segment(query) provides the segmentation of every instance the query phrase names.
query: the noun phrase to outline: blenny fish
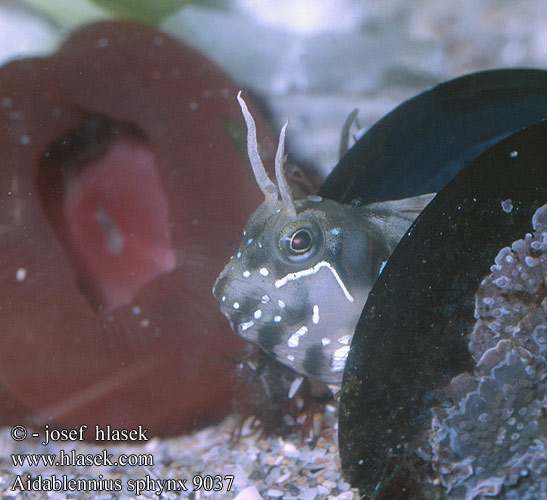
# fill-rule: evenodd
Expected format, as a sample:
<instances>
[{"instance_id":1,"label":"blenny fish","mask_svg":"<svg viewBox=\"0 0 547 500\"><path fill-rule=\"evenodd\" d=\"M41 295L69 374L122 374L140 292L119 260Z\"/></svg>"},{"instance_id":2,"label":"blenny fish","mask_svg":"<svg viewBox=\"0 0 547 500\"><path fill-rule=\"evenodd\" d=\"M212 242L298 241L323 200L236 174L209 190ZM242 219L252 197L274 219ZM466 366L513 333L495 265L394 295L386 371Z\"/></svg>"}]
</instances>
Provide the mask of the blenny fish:
<instances>
[{"instance_id":1,"label":"blenny fish","mask_svg":"<svg viewBox=\"0 0 547 500\"><path fill-rule=\"evenodd\" d=\"M270 180L258 152L255 123L239 93L238 98L247 126L247 146L250 163L259 187L266 199L251 216L245 227L241 244L214 284L213 293L235 332L246 340L258 344L263 350L301 374L329 383L340 383L356 325L370 290L388 257L414 220L434 195L428 194L402 200L378 202L362 206L342 204L316 195L294 201L283 173L285 136L287 123L282 127L275 162L276 184Z\"/></svg>"}]
</instances>

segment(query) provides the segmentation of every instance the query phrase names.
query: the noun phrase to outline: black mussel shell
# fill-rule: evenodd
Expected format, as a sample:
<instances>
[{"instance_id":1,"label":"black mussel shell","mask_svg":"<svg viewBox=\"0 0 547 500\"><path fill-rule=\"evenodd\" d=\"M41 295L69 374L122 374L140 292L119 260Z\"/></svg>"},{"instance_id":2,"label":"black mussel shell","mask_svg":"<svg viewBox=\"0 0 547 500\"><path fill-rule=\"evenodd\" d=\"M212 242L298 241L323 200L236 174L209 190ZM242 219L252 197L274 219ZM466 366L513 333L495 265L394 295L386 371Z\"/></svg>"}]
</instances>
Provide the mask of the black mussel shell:
<instances>
[{"instance_id":1,"label":"black mussel shell","mask_svg":"<svg viewBox=\"0 0 547 500\"><path fill-rule=\"evenodd\" d=\"M461 77L442 84L405 102L374 125L343 157L323 184L319 194L324 197L347 203L357 198L363 203L404 198L437 191L468 163L500 140L547 117L547 71L522 69L485 71Z\"/></svg>"},{"instance_id":2,"label":"black mussel shell","mask_svg":"<svg viewBox=\"0 0 547 500\"><path fill-rule=\"evenodd\" d=\"M432 424L433 408L451 408L454 396L445 388L458 374L473 373L477 363L470 352L470 336L474 323L475 295L483 278L488 275L499 251L532 232L532 219L537 210L547 203L547 122L541 121L499 142L467 165L429 204L397 247L370 294L354 336L345 372L341 399L339 431L340 449L343 471L349 480L366 498L383 499L445 498L446 490L435 484L431 463L424 460L418 444ZM495 463L502 447L493 446L489 459ZM495 73L484 73L478 79L491 81ZM515 77L545 73L511 72ZM473 80L463 79L449 84L458 86ZM495 415L511 414L512 409L508 408ZM453 134L464 132L459 124ZM546 105L544 96L538 107ZM496 73L505 78L509 73ZM542 482L539 487L547 489Z\"/></svg>"}]
</instances>

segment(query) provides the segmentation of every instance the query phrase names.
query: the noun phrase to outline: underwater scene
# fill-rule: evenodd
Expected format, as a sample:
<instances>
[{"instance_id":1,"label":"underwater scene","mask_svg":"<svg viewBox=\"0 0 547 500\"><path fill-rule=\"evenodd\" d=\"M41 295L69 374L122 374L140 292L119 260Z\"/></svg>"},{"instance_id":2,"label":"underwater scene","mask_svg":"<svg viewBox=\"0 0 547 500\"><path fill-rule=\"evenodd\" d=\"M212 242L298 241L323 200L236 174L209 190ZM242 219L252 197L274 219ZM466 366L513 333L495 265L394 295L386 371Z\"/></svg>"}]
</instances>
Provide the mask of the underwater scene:
<instances>
[{"instance_id":1,"label":"underwater scene","mask_svg":"<svg viewBox=\"0 0 547 500\"><path fill-rule=\"evenodd\" d=\"M264 0L6 0L0 4L0 483L2 498L42 499L433 500L547 500L547 5L537 0L513 2L465 1L455 4L393 0Z\"/></svg>"}]
</instances>

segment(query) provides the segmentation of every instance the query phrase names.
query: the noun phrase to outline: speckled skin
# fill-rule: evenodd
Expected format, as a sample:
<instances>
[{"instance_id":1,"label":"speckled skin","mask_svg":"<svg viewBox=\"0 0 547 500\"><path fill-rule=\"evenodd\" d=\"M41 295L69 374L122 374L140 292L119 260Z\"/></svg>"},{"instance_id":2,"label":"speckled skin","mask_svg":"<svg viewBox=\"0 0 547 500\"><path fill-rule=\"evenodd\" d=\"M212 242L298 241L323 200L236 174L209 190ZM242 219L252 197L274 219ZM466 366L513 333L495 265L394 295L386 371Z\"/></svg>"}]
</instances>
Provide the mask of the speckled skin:
<instances>
[{"instance_id":1,"label":"speckled skin","mask_svg":"<svg viewBox=\"0 0 547 500\"><path fill-rule=\"evenodd\" d=\"M441 482L448 489L447 498L451 500L470 500L493 497L497 498L528 500L547 498L547 439L545 427L545 413L547 409L546 375L547 357L546 287L547 276L547 204L536 212L533 221L535 232L501 250L496 258L491 274L484 279L476 295L475 317L477 321L470 337L469 349L477 364L472 374L464 373L452 380L447 391L456 403L449 408L435 408L429 440L432 451L431 460Z\"/></svg>"}]
</instances>

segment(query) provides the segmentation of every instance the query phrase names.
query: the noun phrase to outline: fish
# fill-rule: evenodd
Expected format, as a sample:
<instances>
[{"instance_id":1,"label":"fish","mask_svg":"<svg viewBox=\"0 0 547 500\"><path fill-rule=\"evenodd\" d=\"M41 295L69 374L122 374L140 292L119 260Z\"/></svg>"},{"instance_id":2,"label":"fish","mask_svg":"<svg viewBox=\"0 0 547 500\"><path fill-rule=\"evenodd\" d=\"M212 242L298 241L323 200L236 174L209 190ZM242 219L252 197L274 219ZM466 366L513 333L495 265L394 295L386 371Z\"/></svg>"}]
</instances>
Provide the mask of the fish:
<instances>
[{"instance_id":1,"label":"fish","mask_svg":"<svg viewBox=\"0 0 547 500\"><path fill-rule=\"evenodd\" d=\"M420 213L436 194L430 193L410 198L372 203L365 205L340 203L323 197L313 195L299 200L294 200L284 175L286 122L281 130L275 161L276 184L270 180L258 152L255 123L240 93L237 97L247 126L247 147L250 163L258 185L266 199L250 217L243 231L243 238L235 253L220 274L213 287L213 294L220 304L220 311L228 320L234 332L244 339L257 345L267 353L299 374L330 384L340 384L354 331L369 293L380 272L397 244Z\"/></svg>"}]
</instances>

